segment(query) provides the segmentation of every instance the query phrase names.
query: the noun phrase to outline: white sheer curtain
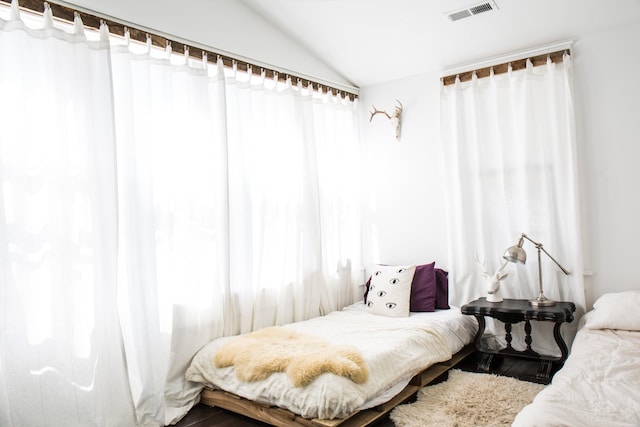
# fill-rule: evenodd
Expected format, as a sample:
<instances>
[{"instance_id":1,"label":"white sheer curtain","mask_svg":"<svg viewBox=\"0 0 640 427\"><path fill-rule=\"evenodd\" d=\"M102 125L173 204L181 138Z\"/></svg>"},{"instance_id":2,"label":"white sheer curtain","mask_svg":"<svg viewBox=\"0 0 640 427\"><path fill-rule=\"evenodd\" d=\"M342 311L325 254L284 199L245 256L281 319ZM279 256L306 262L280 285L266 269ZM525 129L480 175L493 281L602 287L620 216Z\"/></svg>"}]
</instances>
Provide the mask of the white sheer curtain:
<instances>
[{"instance_id":1,"label":"white sheer curtain","mask_svg":"<svg viewBox=\"0 0 640 427\"><path fill-rule=\"evenodd\" d=\"M225 333L245 332L269 325L286 323L304 319L338 309L354 301L354 289L363 279L356 274L361 270L360 214L358 147L356 116L357 103L334 96L314 94L301 87L295 88L266 79L249 79L241 72L229 77L227 89L227 117L229 141L231 292L227 300L228 308L237 315L225 322Z\"/></svg>"},{"instance_id":2,"label":"white sheer curtain","mask_svg":"<svg viewBox=\"0 0 640 427\"><path fill-rule=\"evenodd\" d=\"M117 204L114 124L108 38L104 31L99 42L87 42L79 21L72 34L54 29L50 12L45 13L44 29L28 29L19 17L16 3L10 17L0 20L0 114L2 118L0 133L0 426L126 426L136 424L127 376L116 303L117 267Z\"/></svg>"},{"instance_id":3,"label":"white sheer curtain","mask_svg":"<svg viewBox=\"0 0 640 427\"><path fill-rule=\"evenodd\" d=\"M202 346L222 333L223 298L228 282L227 186L224 76L201 61L187 61L183 56L148 48L144 52L134 53L135 45L113 46L112 59L118 159L120 276L119 287L119 305L132 391L141 425L163 425L186 413L185 405L196 398L199 388L184 382L184 373L193 354Z\"/></svg>"},{"instance_id":4,"label":"white sheer curtain","mask_svg":"<svg viewBox=\"0 0 640 427\"><path fill-rule=\"evenodd\" d=\"M467 82L443 87L441 98L442 127L448 190L450 282L450 298L456 306L486 295L479 268L474 260L475 254L485 261L489 271L496 270L505 250L516 243L521 233L526 233L545 247L572 275L566 276L543 253L542 267L545 296L555 300L573 301L578 307L577 316L583 311L585 306L577 176L576 142L574 128L571 57L565 55L563 63L534 67L528 62L526 69ZM509 274L500 287L504 298L535 299L538 294L538 273L535 247L526 242L524 248L529 256L526 266L509 264L504 271ZM533 348L548 354L559 354L549 329L553 325L540 323L533 333ZM562 329L571 338L575 323ZM519 346L514 338L514 348Z\"/></svg>"},{"instance_id":5,"label":"white sheer curtain","mask_svg":"<svg viewBox=\"0 0 640 427\"><path fill-rule=\"evenodd\" d=\"M125 46L112 49L117 138L120 210L121 311L130 379L141 425L167 424L182 416L195 400L201 388L184 380L184 373L194 353L213 338L313 317L353 302L353 290L362 279L352 277L352 266L359 269L360 237L357 184L357 146L354 104L328 96L322 98L263 82L238 82L233 75L226 84L222 66L209 70L195 64L190 67L175 60L132 54Z\"/></svg>"},{"instance_id":6,"label":"white sheer curtain","mask_svg":"<svg viewBox=\"0 0 640 427\"><path fill-rule=\"evenodd\" d=\"M213 338L307 318L335 310L353 302L356 289L361 283L357 101L247 76L178 55L112 38L110 50L105 29L99 41L86 41L78 20L73 36L54 27L48 12L45 30L27 30L18 18L15 5L13 19L0 20L0 94L0 127L0 272L0 425L66 425L162 426L182 417L198 397L199 387L184 380L184 372L195 351ZM42 18L22 16L39 27Z\"/></svg>"}]
</instances>

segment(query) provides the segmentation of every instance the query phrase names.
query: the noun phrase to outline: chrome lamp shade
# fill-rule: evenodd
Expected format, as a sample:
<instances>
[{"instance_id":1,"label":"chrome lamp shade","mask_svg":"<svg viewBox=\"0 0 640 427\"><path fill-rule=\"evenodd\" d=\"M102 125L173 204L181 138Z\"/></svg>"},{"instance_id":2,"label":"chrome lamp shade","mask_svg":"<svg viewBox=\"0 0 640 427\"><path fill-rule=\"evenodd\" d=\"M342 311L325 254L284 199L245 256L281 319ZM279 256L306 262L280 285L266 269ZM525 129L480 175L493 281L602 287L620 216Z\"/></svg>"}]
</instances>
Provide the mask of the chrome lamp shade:
<instances>
[{"instance_id":1,"label":"chrome lamp shade","mask_svg":"<svg viewBox=\"0 0 640 427\"><path fill-rule=\"evenodd\" d=\"M518 245L511 247L507 249L503 257L505 259L511 262L523 264L526 264L527 257L526 253L522 247Z\"/></svg>"},{"instance_id":2,"label":"chrome lamp shade","mask_svg":"<svg viewBox=\"0 0 640 427\"><path fill-rule=\"evenodd\" d=\"M544 252L566 275L571 274L562 266L544 249L542 244L531 239L524 233L522 233L517 245L508 248L504 253L503 258L510 262L525 264L527 259L527 254L523 248L524 240L526 239L535 245L537 250L538 262L539 294L535 300L531 300L530 303L535 306L550 306L555 305L555 301L550 299L545 296L543 290L541 260L541 252Z\"/></svg>"}]
</instances>

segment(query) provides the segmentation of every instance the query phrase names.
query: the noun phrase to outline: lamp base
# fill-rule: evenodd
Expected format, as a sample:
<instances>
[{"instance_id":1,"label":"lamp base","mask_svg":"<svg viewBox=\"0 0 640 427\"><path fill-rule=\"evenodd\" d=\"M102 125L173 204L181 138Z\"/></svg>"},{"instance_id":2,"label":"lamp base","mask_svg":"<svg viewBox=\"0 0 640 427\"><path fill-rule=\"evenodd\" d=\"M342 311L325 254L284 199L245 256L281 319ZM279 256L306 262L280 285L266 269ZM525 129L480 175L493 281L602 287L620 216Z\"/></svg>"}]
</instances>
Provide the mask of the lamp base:
<instances>
[{"instance_id":1,"label":"lamp base","mask_svg":"<svg viewBox=\"0 0 640 427\"><path fill-rule=\"evenodd\" d=\"M556 304L553 300L547 298L541 293L538 297L537 299L533 300L530 301L530 304L534 306L538 306L542 307L547 306L552 306Z\"/></svg>"}]
</instances>

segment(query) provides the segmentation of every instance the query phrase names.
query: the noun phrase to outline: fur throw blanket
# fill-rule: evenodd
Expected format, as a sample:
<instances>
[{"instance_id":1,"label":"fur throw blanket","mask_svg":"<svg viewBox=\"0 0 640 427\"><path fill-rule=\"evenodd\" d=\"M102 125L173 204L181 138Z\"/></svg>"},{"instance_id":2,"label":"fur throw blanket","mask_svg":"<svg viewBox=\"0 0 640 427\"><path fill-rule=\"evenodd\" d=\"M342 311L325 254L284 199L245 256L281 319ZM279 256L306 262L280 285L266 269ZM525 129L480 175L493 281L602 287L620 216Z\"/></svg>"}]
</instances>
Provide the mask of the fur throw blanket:
<instances>
[{"instance_id":1,"label":"fur throw blanket","mask_svg":"<svg viewBox=\"0 0 640 427\"><path fill-rule=\"evenodd\" d=\"M368 369L362 357L355 347L332 344L320 338L299 333L287 328L274 326L243 335L231 340L222 346L214 357L214 363L217 368L235 366L236 374L241 381L253 382L265 379L273 373L284 372L290 377L296 387L305 386L323 373L331 373L348 378L359 385L368 379Z\"/></svg>"}]
</instances>

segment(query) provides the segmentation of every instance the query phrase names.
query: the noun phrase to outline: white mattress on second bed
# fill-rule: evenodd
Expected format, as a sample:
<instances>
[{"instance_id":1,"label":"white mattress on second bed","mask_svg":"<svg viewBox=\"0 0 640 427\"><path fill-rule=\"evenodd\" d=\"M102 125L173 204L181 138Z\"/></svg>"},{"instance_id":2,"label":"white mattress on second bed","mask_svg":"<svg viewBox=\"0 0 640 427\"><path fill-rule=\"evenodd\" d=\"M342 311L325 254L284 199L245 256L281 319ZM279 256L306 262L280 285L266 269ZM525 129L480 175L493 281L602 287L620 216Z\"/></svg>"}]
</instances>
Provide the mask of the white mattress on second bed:
<instances>
[{"instance_id":1,"label":"white mattress on second bed","mask_svg":"<svg viewBox=\"0 0 640 427\"><path fill-rule=\"evenodd\" d=\"M215 353L221 346L234 337L227 337L212 341L196 354L186 376L188 380L233 393L253 401L270 404L288 409L307 418L333 419L345 417L358 410L372 407L385 402L402 390L414 375L433 364L450 359L453 354L472 341L477 329L475 318L461 314L459 308L426 313L413 313L407 318L393 318L366 313L361 302L324 316L284 326L299 332L314 335L336 344L356 345L368 365L369 378L364 384L357 384L345 378L328 373L321 375L308 386L294 388L288 376L283 373L271 374L266 380L255 382L242 382L237 379L233 367L217 369L213 363Z\"/></svg>"},{"instance_id":2,"label":"white mattress on second bed","mask_svg":"<svg viewBox=\"0 0 640 427\"><path fill-rule=\"evenodd\" d=\"M538 394L533 403L524 408L515 419L513 426L523 427L562 426L584 426L635 427L640 426L640 332L610 329L591 329L584 327L578 331L573 343L570 355L562 369L555 374L551 384ZM583 320L588 322L592 312L586 314Z\"/></svg>"}]
</instances>

